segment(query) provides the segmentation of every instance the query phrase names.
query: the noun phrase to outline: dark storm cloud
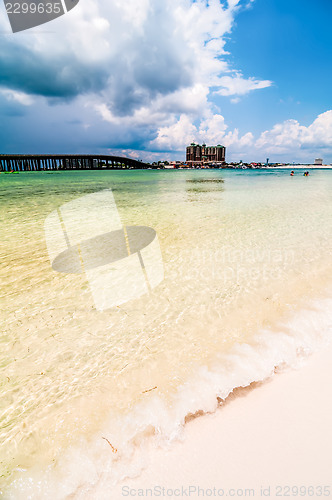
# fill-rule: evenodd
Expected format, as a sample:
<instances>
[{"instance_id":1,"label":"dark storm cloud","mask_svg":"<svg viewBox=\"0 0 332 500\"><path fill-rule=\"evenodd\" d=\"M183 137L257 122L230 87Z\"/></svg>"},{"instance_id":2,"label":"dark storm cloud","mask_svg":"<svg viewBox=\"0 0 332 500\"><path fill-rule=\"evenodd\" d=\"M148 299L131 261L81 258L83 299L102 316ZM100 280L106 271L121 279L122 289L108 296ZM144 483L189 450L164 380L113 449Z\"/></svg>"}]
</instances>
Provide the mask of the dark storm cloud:
<instances>
[{"instance_id":1,"label":"dark storm cloud","mask_svg":"<svg viewBox=\"0 0 332 500\"><path fill-rule=\"evenodd\" d=\"M97 91L104 87L107 81L107 75L103 68L91 66L84 66L68 56L63 57L56 59L49 59L42 54L36 53L24 47L5 42L0 47L0 86L22 91L29 94L55 98L54 97L67 99L89 91Z\"/></svg>"},{"instance_id":2,"label":"dark storm cloud","mask_svg":"<svg viewBox=\"0 0 332 500\"><path fill-rule=\"evenodd\" d=\"M3 39L0 48L0 86L51 99L67 100L87 93L103 95L113 113L122 116L130 114L136 109L147 104L158 95L166 95L191 84L191 79L189 69L191 57L190 52L184 45L181 34L172 32L171 13L155 6L151 6L141 27L135 31L132 24L135 20L127 24L121 19L124 30L114 35L114 21L100 34L100 29L96 29L96 37L93 36L93 27L85 33L79 32L80 26L72 27L73 33L69 32L62 36L38 34L38 43L22 43L23 38L7 37ZM88 50L84 51L84 43L88 45ZM104 18L104 24L109 22ZM178 49L184 46L184 50Z\"/></svg>"}]
</instances>

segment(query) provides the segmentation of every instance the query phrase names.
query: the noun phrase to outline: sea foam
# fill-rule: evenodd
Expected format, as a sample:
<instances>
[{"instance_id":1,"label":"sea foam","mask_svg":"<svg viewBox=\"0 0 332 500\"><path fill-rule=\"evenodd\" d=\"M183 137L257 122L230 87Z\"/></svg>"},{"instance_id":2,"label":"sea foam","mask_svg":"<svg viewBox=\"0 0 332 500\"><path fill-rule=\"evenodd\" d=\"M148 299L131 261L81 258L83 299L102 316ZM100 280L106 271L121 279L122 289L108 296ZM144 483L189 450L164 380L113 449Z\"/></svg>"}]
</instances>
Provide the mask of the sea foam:
<instances>
[{"instance_id":1,"label":"sea foam","mask_svg":"<svg viewBox=\"0 0 332 500\"><path fill-rule=\"evenodd\" d=\"M61 500L65 498L105 500L111 498L110 488L126 478L138 476L144 468L148 467L152 448L158 447L168 447L176 440L183 438L185 425L189 416L215 412L236 388L247 387L253 383L267 380L277 372L290 368L300 368L311 353L323 348L329 343L332 335L332 290L325 297L308 304L306 308L299 310L287 321L281 322L272 329L259 330L250 343L235 344L230 353L218 354L212 367L202 366L196 370L195 375L180 386L170 402L152 394L147 401L138 404L122 418L105 422L99 433L88 440L82 439L63 454L56 464L50 465L42 469L35 468L27 471L19 471L16 478L4 494L4 498L10 500L44 499Z\"/></svg>"}]
</instances>

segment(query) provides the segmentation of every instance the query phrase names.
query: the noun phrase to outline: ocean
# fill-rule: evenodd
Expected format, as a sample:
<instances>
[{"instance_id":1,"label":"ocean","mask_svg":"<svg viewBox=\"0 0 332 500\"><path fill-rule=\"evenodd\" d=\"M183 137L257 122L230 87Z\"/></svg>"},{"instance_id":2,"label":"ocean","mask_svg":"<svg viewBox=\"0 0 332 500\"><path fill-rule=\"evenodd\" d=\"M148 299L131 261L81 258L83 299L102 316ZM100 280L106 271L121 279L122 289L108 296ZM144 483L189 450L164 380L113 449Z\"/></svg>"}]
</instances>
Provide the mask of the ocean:
<instances>
[{"instance_id":1,"label":"ocean","mask_svg":"<svg viewBox=\"0 0 332 500\"><path fill-rule=\"evenodd\" d=\"M1 282L0 415L0 490L4 499L109 499L109 489L123 478L135 476L148 464L150 447L168 446L181 437L186 422L196 415L215 411L233 390L268 378L287 367L298 366L313 351L324 348L331 338L332 308L332 174L330 170L312 170L307 178L300 169L291 178L287 169L260 170L177 170L22 172L18 174L0 174L0 278ZM142 226L154 229L158 237L163 265L163 279L144 293L98 311L85 273L60 272L52 268L45 233L45 222L50 214L69 202L102 192L112 192L121 224L126 227ZM87 222L82 220L82 234ZM89 240L90 223L86 236Z\"/></svg>"}]
</instances>

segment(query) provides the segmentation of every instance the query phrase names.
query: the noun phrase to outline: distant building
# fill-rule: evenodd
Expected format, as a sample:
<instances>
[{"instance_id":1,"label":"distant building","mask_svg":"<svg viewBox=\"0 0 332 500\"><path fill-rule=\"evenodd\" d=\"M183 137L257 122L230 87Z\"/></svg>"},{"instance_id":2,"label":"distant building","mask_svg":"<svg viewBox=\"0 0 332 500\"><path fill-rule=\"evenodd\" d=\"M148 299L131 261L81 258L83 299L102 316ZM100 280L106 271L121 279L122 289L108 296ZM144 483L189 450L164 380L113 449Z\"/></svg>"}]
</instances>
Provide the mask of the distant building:
<instances>
[{"instance_id":1,"label":"distant building","mask_svg":"<svg viewBox=\"0 0 332 500\"><path fill-rule=\"evenodd\" d=\"M211 146L206 146L206 144L199 145L199 144L192 143L191 145L186 148L186 163L195 163L199 164L206 163L225 163L225 157L226 149L223 145Z\"/></svg>"},{"instance_id":2,"label":"distant building","mask_svg":"<svg viewBox=\"0 0 332 500\"><path fill-rule=\"evenodd\" d=\"M323 159L319 158L317 158L316 160L315 158L314 164L317 165L323 165Z\"/></svg>"}]
</instances>

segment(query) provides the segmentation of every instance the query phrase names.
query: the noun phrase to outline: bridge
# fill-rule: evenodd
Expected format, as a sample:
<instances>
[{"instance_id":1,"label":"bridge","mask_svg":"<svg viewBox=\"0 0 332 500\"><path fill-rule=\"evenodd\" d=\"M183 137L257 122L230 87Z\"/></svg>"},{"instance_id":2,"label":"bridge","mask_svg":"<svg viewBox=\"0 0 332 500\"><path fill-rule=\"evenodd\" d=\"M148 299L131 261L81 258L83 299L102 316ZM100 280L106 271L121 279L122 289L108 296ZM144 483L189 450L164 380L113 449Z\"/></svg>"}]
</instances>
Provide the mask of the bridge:
<instances>
[{"instance_id":1,"label":"bridge","mask_svg":"<svg viewBox=\"0 0 332 500\"><path fill-rule=\"evenodd\" d=\"M0 171L7 172L57 170L91 170L114 169L141 169L152 168L147 164L137 160L119 156L101 155L86 155L70 154L66 155L26 154L0 154Z\"/></svg>"}]
</instances>

